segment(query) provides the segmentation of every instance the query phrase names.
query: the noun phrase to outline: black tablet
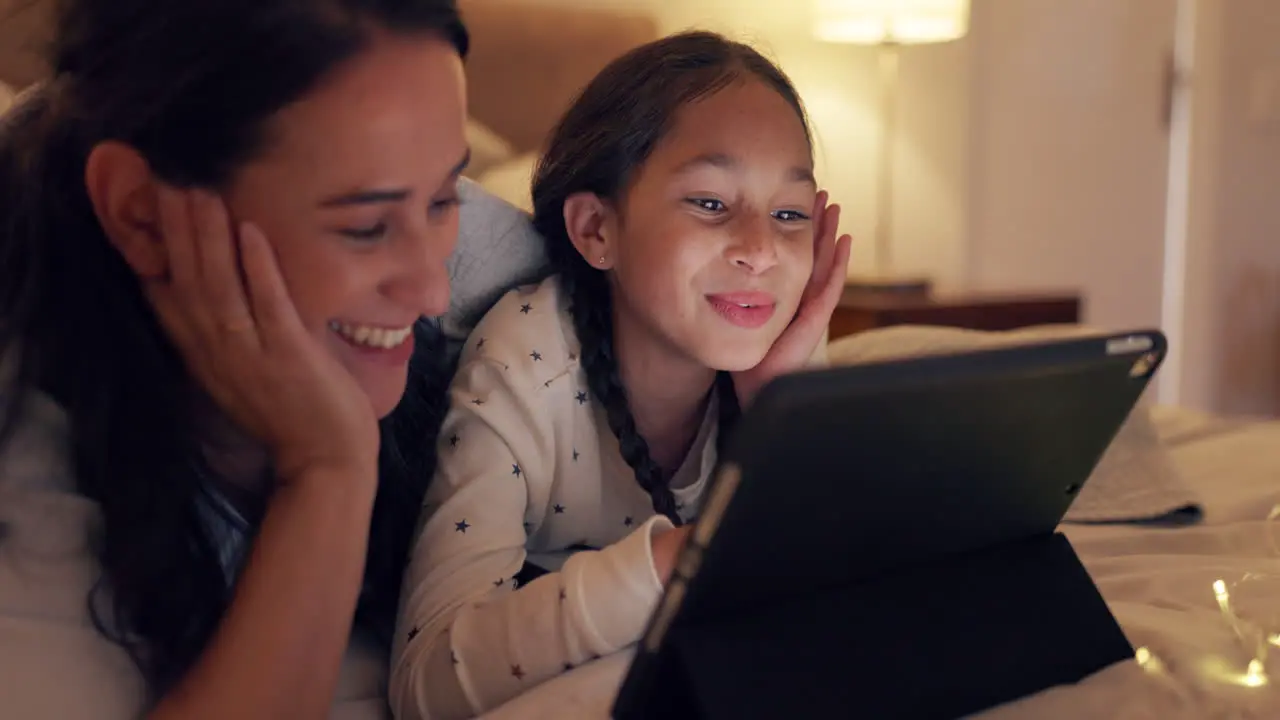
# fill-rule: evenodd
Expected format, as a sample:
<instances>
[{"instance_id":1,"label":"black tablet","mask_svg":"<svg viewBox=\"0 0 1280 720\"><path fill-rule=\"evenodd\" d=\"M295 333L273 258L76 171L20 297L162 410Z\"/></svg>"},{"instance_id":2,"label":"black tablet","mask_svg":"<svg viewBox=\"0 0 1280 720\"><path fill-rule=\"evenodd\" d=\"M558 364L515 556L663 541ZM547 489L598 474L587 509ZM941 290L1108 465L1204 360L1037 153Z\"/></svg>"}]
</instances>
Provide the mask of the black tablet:
<instances>
[{"instance_id":1,"label":"black tablet","mask_svg":"<svg viewBox=\"0 0 1280 720\"><path fill-rule=\"evenodd\" d=\"M976 553L1022 547L1023 541L1053 537L1068 508L1143 393L1166 353L1166 340L1158 330L1134 332L808 372L781 377L764 389L735 429L692 534L615 702L614 718L676 717L673 697L696 703L686 681L693 655L672 647L674 636L691 637L712 624L742 640L734 658L770 650L747 639L764 622L773 630L758 639L777 647L797 640L777 627L823 612L837 612L847 600L822 600L909 574L910 567L933 568L910 581L917 612L933 614L914 595L928 592L929 578L954 573ZM738 678L719 678L720 685L769 683L768 676L752 677L747 660L725 661L743 669ZM963 604L964 589L938 586L936 593L961 597L940 611ZM842 642L875 641L867 627ZM1059 560L1026 565L1028 576ZM893 622L894 604L881 607L885 623ZM1101 602L1088 591L1074 607ZM831 663L842 663L839 647L828 647ZM1035 552L1069 554L1075 559L1068 546ZM1001 567L1012 568L1020 558L1012 555ZM1044 594L1054 578L1037 581ZM910 594L903 579L894 592ZM862 604L867 607L888 601L872 598ZM876 656L862 648L863 663ZM711 717L691 711L682 717Z\"/></svg>"}]
</instances>

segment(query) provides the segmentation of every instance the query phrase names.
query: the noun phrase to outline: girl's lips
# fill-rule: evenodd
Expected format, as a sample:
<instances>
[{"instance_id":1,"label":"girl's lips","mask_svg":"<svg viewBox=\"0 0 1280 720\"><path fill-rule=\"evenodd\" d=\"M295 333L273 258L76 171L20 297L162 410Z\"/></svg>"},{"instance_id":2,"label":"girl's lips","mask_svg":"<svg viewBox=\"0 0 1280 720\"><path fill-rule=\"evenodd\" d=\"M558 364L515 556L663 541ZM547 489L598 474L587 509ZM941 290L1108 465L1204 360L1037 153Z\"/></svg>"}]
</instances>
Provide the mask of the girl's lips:
<instances>
[{"instance_id":1,"label":"girl's lips","mask_svg":"<svg viewBox=\"0 0 1280 720\"><path fill-rule=\"evenodd\" d=\"M736 292L717 293L706 296L713 301L748 306L769 306L776 305L776 298L770 293L759 291L740 291Z\"/></svg>"},{"instance_id":2,"label":"girl's lips","mask_svg":"<svg viewBox=\"0 0 1280 720\"><path fill-rule=\"evenodd\" d=\"M768 293L749 291L709 295L705 297L715 311L735 326L750 329L758 328L768 323L776 311L776 299Z\"/></svg>"}]
</instances>

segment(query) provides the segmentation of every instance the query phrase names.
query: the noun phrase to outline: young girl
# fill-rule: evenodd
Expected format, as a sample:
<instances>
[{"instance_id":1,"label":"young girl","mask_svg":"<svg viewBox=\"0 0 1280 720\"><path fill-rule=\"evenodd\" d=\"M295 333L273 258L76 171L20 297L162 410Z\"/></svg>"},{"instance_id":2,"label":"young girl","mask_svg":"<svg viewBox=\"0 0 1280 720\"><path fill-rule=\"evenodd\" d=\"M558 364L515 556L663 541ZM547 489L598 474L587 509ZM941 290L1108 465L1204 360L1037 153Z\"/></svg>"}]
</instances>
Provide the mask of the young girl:
<instances>
[{"instance_id":1,"label":"young girl","mask_svg":"<svg viewBox=\"0 0 1280 720\"><path fill-rule=\"evenodd\" d=\"M842 287L850 240L835 241L838 212L815 187L810 139L797 93L779 69L750 48L709 33L688 33L650 43L616 60L593 81L558 126L534 181L535 225L546 239L557 274L539 285L511 292L492 309L469 339L451 390L452 407L440 436L438 471L427 496L424 525L406 576L389 693L398 718L462 718L479 714L576 665L623 649L641 637L716 463L717 447L742 404L769 378L805 365L816 350Z\"/></svg>"}]
</instances>

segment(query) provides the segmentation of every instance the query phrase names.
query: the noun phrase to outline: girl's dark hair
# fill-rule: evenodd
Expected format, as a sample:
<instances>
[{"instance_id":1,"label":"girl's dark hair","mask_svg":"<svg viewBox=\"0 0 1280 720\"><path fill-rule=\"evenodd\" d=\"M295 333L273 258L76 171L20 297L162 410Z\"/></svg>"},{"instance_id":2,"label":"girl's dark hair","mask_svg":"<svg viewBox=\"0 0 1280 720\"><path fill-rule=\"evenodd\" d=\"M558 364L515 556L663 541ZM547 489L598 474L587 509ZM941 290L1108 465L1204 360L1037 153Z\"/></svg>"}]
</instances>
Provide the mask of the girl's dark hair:
<instances>
[{"instance_id":1,"label":"girl's dark hair","mask_svg":"<svg viewBox=\"0 0 1280 720\"><path fill-rule=\"evenodd\" d=\"M575 193L590 192L618 207L636 173L669 130L679 110L741 80L756 79L774 89L793 108L807 129L806 115L796 90L782 71L753 48L701 30L670 36L637 48L614 61L592 80L561 120L536 171L532 189L535 227L548 242L548 253L569 303L590 391L606 411L610 428L619 439L622 455L635 472L638 483L651 495L654 509L680 525L667 475L651 457L645 439L638 433L620 377L613 346L612 300L606 274L584 260L569 238L563 215L565 200ZM716 379L720 407L719 440L722 447L740 410L730 376L722 371Z\"/></svg>"},{"instance_id":2,"label":"girl's dark hair","mask_svg":"<svg viewBox=\"0 0 1280 720\"><path fill-rule=\"evenodd\" d=\"M368 47L377 31L442 36L464 56L469 40L453 0L63 0L50 59L53 77L0 120L0 352L5 376L0 395L0 445L12 435L34 390L48 392L66 409L77 489L101 506L101 525L94 543L104 574L88 600L96 627L128 650L157 698L182 677L202 651L229 603L230 589L219 556L222 542L206 521L214 475L196 434L192 381L145 300L135 275L109 243L91 206L83 178L88 153L101 140L119 140L137 149L161 179L175 185L220 188L270 141L263 122L277 111L305 96L336 68ZM406 398L384 423L380 475L357 625L389 640L404 564L434 457L430 435L438 429L446 379L434 364L441 351L425 335Z\"/></svg>"}]
</instances>

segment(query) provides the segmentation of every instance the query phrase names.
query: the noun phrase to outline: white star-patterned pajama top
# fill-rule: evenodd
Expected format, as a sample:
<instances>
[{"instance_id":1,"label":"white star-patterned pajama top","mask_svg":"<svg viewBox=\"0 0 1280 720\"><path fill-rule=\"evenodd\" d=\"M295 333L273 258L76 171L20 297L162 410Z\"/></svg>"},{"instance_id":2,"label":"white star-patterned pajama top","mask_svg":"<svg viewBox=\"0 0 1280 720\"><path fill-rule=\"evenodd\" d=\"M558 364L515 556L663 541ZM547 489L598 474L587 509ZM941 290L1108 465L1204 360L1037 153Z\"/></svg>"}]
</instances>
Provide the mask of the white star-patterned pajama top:
<instances>
[{"instance_id":1,"label":"white star-patterned pajama top","mask_svg":"<svg viewBox=\"0 0 1280 720\"><path fill-rule=\"evenodd\" d=\"M450 392L451 407L440 434L439 467L426 496L423 524L405 578L389 693L393 712L399 720L464 718L479 714L576 665L618 651L638 641L662 592L651 554L650 536L672 526L668 519L654 513L650 497L638 484L600 407L590 395L567 305L554 278L510 292L491 309L468 339ZM694 518L715 463L717 405L713 398L693 446L671 482L682 518ZM549 571L530 581L526 562Z\"/></svg>"}]
</instances>

